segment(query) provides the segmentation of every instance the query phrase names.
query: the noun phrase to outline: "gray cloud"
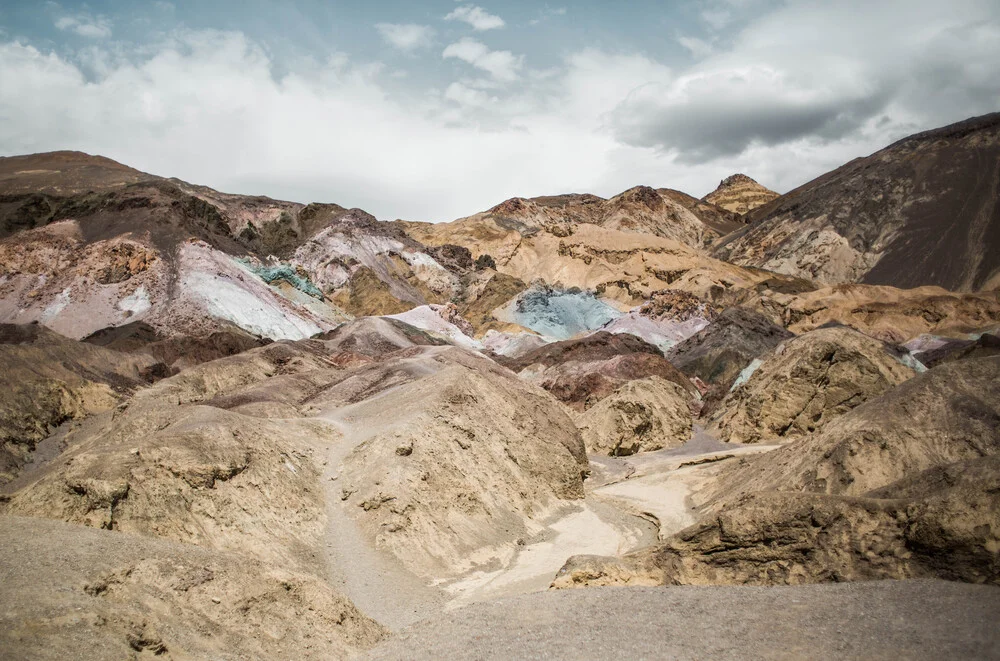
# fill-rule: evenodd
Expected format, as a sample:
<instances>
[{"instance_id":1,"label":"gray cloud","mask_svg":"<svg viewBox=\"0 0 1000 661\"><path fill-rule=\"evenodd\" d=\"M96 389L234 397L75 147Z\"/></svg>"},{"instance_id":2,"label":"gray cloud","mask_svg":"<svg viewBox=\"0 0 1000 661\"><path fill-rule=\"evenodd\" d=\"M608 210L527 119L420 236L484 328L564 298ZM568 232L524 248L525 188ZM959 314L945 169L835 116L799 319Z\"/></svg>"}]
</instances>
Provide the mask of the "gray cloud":
<instances>
[{"instance_id":1,"label":"gray cloud","mask_svg":"<svg viewBox=\"0 0 1000 661\"><path fill-rule=\"evenodd\" d=\"M680 163L695 164L738 155L755 145L772 147L803 140L823 144L852 139L872 127L880 115L882 126L945 123L958 118L994 110L1000 102L997 80L1000 76L1000 26L997 8L975 0L956 0L959 6L939 7L931 3L903 3L887 1L861 20L850 2L795 2L747 27L729 47L670 81L656 81L635 89L606 119L614 135L626 144L674 153ZM951 16L963 16L960 23Z\"/></svg>"}]
</instances>

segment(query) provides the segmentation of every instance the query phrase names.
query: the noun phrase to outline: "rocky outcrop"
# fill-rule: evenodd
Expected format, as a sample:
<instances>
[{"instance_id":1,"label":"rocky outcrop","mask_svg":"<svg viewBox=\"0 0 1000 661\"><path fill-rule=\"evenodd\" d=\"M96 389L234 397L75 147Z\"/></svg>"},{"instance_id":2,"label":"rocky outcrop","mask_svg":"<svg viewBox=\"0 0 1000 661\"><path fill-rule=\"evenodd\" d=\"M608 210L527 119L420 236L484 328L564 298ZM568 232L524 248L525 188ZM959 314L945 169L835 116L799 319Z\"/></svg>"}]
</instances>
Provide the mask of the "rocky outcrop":
<instances>
[{"instance_id":1,"label":"rocky outcrop","mask_svg":"<svg viewBox=\"0 0 1000 661\"><path fill-rule=\"evenodd\" d=\"M738 173L723 179L715 190L704 197L702 201L741 215L745 214L774 200L779 194L765 187L746 175Z\"/></svg>"},{"instance_id":2,"label":"rocky outcrop","mask_svg":"<svg viewBox=\"0 0 1000 661\"><path fill-rule=\"evenodd\" d=\"M982 333L975 339L945 339L940 346L930 350L913 354L921 363L928 367L932 367L944 363L972 358L982 358L1000 355L1000 335L993 333Z\"/></svg>"},{"instance_id":3,"label":"rocky outcrop","mask_svg":"<svg viewBox=\"0 0 1000 661\"><path fill-rule=\"evenodd\" d=\"M347 437L359 445L345 458L338 482L346 509L378 547L394 553L401 563L419 575L438 577L457 574L501 558L547 514L567 501L583 499L583 475L588 469L584 447L572 420L550 396L483 358L452 348L405 355L365 368L310 402L321 416L344 420Z\"/></svg>"},{"instance_id":4,"label":"rocky outcrop","mask_svg":"<svg viewBox=\"0 0 1000 661\"><path fill-rule=\"evenodd\" d=\"M676 384L655 375L626 383L577 417L576 422L588 452L613 456L627 456L638 453L679 446L691 438L693 417L691 411L691 394Z\"/></svg>"},{"instance_id":5,"label":"rocky outcrop","mask_svg":"<svg viewBox=\"0 0 1000 661\"><path fill-rule=\"evenodd\" d=\"M694 397L698 391L694 385L665 359L657 348L632 335L607 333L602 331L579 339L551 343L512 359L499 357L498 361L518 373L522 378L537 384L577 411L586 410L629 381L655 376L671 381Z\"/></svg>"},{"instance_id":6,"label":"rocky outcrop","mask_svg":"<svg viewBox=\"0 0 1000 661\"><path fill-rule=\"evenodd\" d=\"M930 576L973 582L1000 583L1000 524L1000 403L993 387L1000 375L1000 357L959 361L937 367L833 421L824 430L777 451L733 464L711 493L699 496L705 516L695 525L680 532L658 548L619 558L572 557L556 578L555 586L626 584L778 584Z\"/></svg>"},{"instance_id":7,"label":"rocky outcrop","mask_svg":"<svg viewBox=\"0 0 1000 661\"><path fill-rule=\"evenodd\" d=\"M909 288L932 284L953 291L996 290L1000 276L1000 210L997 183L1000 173L1000 114L991 114L908 137L866 158L859 158L814 180L749 213L751 224L714 249L715 256L735 263L808 278L824 284L859 282Z\"/></svg>"},{"instance_id":8,"label":"rocky outcrop","mask_svg":"<svg viewBox=\"0 0 1000 661\"><path fill-rule=\"evenodd\" d=\"M902 362L900 353L895 353L883 343L848 328L838 327L815 330L786 341L745 368L711 418L711 427L722 440L746 443L794 439L821 429L833 419L851 409L878 396L913 376L915 371Z\"/></svg>"},{"instance_id":9,"label":"rocky outcrop","mask_svg":"<svg viewBox=\"0 0 1000 661\"><path fill-rule=\"evenodd\" d=\"M237 328L213 332L204 337L181 335L167 337L145 322L137 321L118 326L101 329L82 339L83 342L126 353L147 354L168 367L173 374L186 367L232 355L267 344L269 340L254 337Z\"/></svg>"},{"instance_id":10,"label":"rocky outcrop","mask_svg":"<svg viewBox=\"0 0 1000 661\"><path fill-rule=\"evenodd\" d=\"M667 238L588 223L577 223L565 228L550 226L537 227L507 221L487 212L449 223L408 223L404 225L409 234L426 245L460 244L467 246L476 258L489 255L499 272L528 283L540 281L550 286L591 291L629 307L640 305L654 292L666 289L683 291L705 298L733 289L750 288L774 275L741 268L706 257L701 249Z\"/></svg>"}]
</instances>

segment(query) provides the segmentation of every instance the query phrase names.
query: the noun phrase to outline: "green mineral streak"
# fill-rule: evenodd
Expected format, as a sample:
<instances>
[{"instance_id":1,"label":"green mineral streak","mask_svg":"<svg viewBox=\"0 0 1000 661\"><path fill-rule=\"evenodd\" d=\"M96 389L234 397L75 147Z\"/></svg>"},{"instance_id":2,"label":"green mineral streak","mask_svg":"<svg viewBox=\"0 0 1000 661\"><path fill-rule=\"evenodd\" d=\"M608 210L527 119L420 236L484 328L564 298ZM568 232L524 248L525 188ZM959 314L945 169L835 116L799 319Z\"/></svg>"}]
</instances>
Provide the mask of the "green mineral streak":
<instances>
[{"instance_id":1,"label":"green mineral streak","mask_svg":"<svg viewBox=\"0 0 1000 661\"><path fill-rule=\"evenodd\" d=\"M284 264L273 266L256 266L246 259L238 259L240 263L267 283L272 284L277 281L284 280L300 291L316 298L323 299L323 294L309 279L299 276L291 265Z\"/></svg>"}]
</instances>

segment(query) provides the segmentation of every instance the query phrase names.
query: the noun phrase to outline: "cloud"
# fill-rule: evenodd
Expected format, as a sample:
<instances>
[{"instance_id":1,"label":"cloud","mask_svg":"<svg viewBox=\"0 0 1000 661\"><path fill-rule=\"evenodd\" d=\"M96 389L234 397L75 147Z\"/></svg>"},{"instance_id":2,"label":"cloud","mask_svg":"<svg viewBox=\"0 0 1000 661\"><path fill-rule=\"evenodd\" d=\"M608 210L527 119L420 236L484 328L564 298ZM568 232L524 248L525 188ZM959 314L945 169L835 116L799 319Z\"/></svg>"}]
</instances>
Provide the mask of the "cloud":
<instances>
[{"instance_id":1,"label":"cloud","mask_svg":"<svg viewBox=\"0 0 1000 661\"><path fill-rule=\"evenodd\" d=\"M94 17L84 14L66 15L57 18L54 23L56 28L62 31L69 31L83 37L95 39L108 39L112 34L112 25L110 21L103 17Z\"/></svg>"},{"instance_id":2,"label":"cloud","mask_svg":"<svg viewBox=\"0 0 1000 661\"><path fill-rule=\"evenodd\" d=\"M446 59L453 58L458 59L489 73L498 81L511 82L518 78L518 71L523 65L523 56L516 56L509 51L492 51L484 44L474 39L466 37L446 47L441 56Z\"/></svg>"},{"instance_id":3,"label":"cloud","mask_svg":"<svg viewBox=\"0 0 1000 661\"><path fill-rule=\"evenodd\" d=\"M696 58L704 57L711 54L714 49L710 43L704 40L694 37L680 35L676 40Z\"/></svg>"},{"instance_id":4,"label":"cloud","mask_svg":"<svg viewBox=\"0 0 1000 661\"><path fill-rule=\"evenodd\" d=\"M444 93L444 98L464 106L484 108L499 101L496 97L492 97L488 94L480 89L476 89L460 82L452 82Z\"/></svg>"},{"instance_id":5,"label":"cloud","mask_svg":"<svg viewBox=\"0 0 1000 661\"><path fill-rule=\"evenodd\" d=\"M411 52L420 48L425 48L431 46L433 42L434 30L428 26L413 24L400 24L380 23L375 26L384 41L395 48L405 52Z\"/></svg>"},{"instance_id":6,"label":"cloud","mask_svg":"<svg viewBox=\"0 0 1000 661\"><path fill-rule=\"evenodd\" d=\"M874 120L888 114L898 126L913 125L914 116L948 118L990 109L1000 98L995 83L990 91L982 63L1000 61L1000 30L996 21L999 11L974 0L957 0L962 7L886 1L860 19L840 3L797 2L763 17L738 34L730 50L710 53L694 42L683 44L693 51L700 50L708 57L681 75L637 88L612 111L608 124L618 138L628 144L672 153L680 163L697 164L741 155L753 146L772 147L807 140L821 146L875 133ZM996 65L986 65L996 76Z\"/></svg>"},{"instance_id":7,"label":"cloud","mask_svg":"<svg viewBox=\"0 0 1000 661\"><path fill-rule=\"evenodd\" d=\"M504 27L505 23L503 19L498 16L489 13L480 7L472 5L465 5L455 9L444 17L444 20L455 20L464 22L470 25L475 31L483 31L500 28Z\"/></svg>"}]
</instances>

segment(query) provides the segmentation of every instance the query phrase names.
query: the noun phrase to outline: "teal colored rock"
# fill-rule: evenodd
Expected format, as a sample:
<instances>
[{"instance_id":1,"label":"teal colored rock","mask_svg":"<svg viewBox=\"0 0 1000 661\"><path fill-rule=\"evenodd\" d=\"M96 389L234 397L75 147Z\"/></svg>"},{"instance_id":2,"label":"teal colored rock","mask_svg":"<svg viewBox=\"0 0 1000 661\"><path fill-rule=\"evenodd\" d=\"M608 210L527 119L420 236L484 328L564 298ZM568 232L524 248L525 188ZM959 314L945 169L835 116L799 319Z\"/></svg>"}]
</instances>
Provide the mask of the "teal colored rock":
<instances>
[{"instance_id":1,"label":"teal colored rock","mask_svg":"<svg viewBox=\"0 0 1000 661\"><path fill-rule=\"evenodd\" d=\"M242 265L269 284L284 280L300 291L319 299L323 299L323 293L307 278L300 276L291 265L285 264L274 266L256 266L247 259L237 259Z\"/></svg>"}]
</instances>

